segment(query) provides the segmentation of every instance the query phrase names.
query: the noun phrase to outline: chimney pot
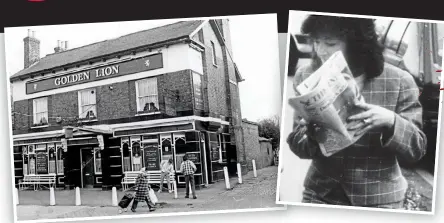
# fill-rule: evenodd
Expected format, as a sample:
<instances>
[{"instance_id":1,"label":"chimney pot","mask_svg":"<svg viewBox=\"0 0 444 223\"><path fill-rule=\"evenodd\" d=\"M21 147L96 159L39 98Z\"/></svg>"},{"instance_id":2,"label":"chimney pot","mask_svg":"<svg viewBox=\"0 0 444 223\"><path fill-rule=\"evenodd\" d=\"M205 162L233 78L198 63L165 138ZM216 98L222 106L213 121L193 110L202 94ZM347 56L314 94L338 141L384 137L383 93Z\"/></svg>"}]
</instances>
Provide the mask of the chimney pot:
<instances>
[{"instance_id":1,"label":"chimney pot","mask_svg":"<svg viewBox=\"0 0 444 223\"><path fill-rule=\"evenodd\" d=\"M32 32L29 28L28 30L28 37L31 37L31 32Z\"/></svg>"},{"instance_id":2,"label":"chimney pot","mask_svg":"<svg viewBox=\"0 0 444 223\"><path fill-rule=\"evenodd\" d=\"M35 35L35 31L32 31L32 37L35 38L36 38Z\"/></svg>"},{"instance_id":3,"label":"chimney pot","mask_svg":"<svg viewBox=\"0 0 444 223\"><path fill-rule=\"evenodd\" d=\"M68 49L68 41L65 41L65 50Z\"/></svg>"},{"instance_id":4,"label":"chimney pot","mask_svg":"<svg viewBox=\"0 0 444 223\"><path fill-rule=\"evenodd\" d=\"M60 47L61 44L59 43L62 41L58 40L57 43L57 47Z\"/></svg>"}]
</instances>

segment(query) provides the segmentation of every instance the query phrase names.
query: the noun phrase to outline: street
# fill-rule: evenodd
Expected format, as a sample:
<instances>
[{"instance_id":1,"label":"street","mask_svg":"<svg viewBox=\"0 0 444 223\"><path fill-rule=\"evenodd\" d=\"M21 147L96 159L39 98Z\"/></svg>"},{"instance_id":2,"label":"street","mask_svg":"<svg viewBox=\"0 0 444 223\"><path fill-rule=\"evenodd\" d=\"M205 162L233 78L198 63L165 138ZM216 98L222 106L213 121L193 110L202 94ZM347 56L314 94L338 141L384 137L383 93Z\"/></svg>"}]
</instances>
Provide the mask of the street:
<instances>
[{"instance_id":1,"label":"street","mask_svg":"<svg viewBox=\"0 0 444 223\"><path fill-rule=\"evenodd\" d=\"M155 212L148 212L145 202L140 203L135 213L130 211L122 213L122 215L169 213L173 213L197 211L210 211L257 208L278 208L284 206L275 204L276 196L277 167L273 166L257 170L257 178L254 178L252 171L243 176L243 184L238 184L238 178L230 178L231 189L226 190L224 181L218 182L200 190L196 190L197 200L183 198L185 194L184 188L179 188L178 195L178 199L174 199L174 195L166 192L158 194L159 202L156 206L157 208ZM75 190L58 190L55 192L56 200L56 206L49 206L49 190L33 191L19 191L19 199L20 203L17 207L18 220L27 220L86 217L109 216L119 215L118 208L111 205L111 191L106 191L91 189L81 190L81 206L74 206L75 202ZM123 196L123 192L118 190L118 200Z\"/></svg>"}]
</instances>

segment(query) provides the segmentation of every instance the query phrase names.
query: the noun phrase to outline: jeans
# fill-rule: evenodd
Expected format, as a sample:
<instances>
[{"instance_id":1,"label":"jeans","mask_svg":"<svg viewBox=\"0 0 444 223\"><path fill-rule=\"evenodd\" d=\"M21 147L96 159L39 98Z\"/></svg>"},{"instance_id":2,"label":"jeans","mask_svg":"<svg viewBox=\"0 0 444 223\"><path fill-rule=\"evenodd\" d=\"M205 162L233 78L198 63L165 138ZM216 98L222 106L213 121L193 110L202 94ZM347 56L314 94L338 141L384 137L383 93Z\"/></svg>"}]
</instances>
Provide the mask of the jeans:
<instances>
[{"instance_id":1,"label":"jeans","mask_svg":"<svg viewBox=\"0 0 444 223\"><path fill-rule=\"evenodd\" d=\"M145 197L145 202L146 202L149 209L154 208L154 204L147 198L149 197ZM131 208L132 210L136 210L138 203L139 202L135 199L133 201L132 208Z\"/></svg>"},{"instance_id":2,"label":"jeans","mask_svg":"<svg viewBox=\"0 0 444 223\"><path fill-rule=\"evenodd\" d=\"M195 183L194 174L190 174L192 175L185 175L186 191L186 195L188 198L189 194L189 188L191 182L191 188L193 197L196 196L195 193Z\"/></svg>"},{"instance_id":3,"label":"jeans","mask_svg":"<svg viewBox=\"0 0 444 223\"><path fill-rule=\"evenodd\" d=\"M163 184L165 177L167 180L168 191L171 191L170 178L170 174L167 172L161 172L160 180L159 191L162 191L163 187Z\"/></svg>"}]
</instances>

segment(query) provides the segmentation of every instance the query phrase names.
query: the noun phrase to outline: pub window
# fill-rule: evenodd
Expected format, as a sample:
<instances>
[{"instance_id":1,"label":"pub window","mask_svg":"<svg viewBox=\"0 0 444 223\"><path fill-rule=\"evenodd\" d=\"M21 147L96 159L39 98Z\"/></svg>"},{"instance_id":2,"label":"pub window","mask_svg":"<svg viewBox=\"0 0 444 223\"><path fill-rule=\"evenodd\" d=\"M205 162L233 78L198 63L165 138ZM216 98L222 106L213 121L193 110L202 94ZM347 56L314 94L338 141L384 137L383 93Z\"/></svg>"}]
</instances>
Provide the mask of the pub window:
<instances>
[{"instance_id":1,"label":"pub window","mask_svg":"<svg viewBox=\"0 0 444 223\"><path fill-rule=\"evenodd\" d=\"M203 110L202 89L202 84L201 86L202 77L200 74L196 73L193 72L193 81L194 89L195 105L196 109Z\"/></svg>"},{"instance_id":2,"label":"pub window","mask_svg":"<svg viewBox=\"0 0 444 223\"><path fill-rule=\"evenodd\" d=\"M140 80L136 82L136 86L137 106L137 111L143 113L157 112L159 107L158 99L157 78L155 77L151 77L153 78L148 78Z\"/></svg>"},{"instance_id":3,"label":"pub window","mask_svg":"<svg viewBox=\"0 0 444 223\"><path fill-rule=\"evenodd\" d=\"M63 155L63 149L62 144L58 143L57 145L56 143L56 147L57 157L56 155L57 163L57 173L58 175L62 175L64 174L64 170Z\"/></svg>"},{"instance_id":4,"label":"pub window","mask_svg":"<svg viewBox=\"0 0 444 223\"><path fill-rule=\"evenodd\" d=\"M23 156L23 173L24 175L28 175L29 173L28 169L29 169L28 167L29 163L28 146L23 146L22 150Z\"/></svg>"},{"instance_id":5,"label":"pub window","mask_svg":"<svg viewBox=\"0 0 444 223\"><path fill-rule=\"evenodd\" d=\"M35 165L36 161L34 145L29 145L28 148L28 172L30 175L34 175L36 174Z\"/></svg>"},{"instance_id":6,"label":"pub window","mask_svg":"<svg viewBox=\"0 0 444 223\"><path fill-rule=\"evenodd\" d=\"M129 142L124 142L122 146L123 160L123 170L124 172L129 171L131 171L131 162L130 149L128 143Z\"/></svg>"},{"instance_id":7,"label":"pub window","mask_svg":"<svg viewBox=\"0 0 444 223\"><path fill-rule=\"evenodd\" d=\"M211 45L212 59L214 61L212 61L214 65L217 65L216 52L215 45L213 41L211 41Z\"/></svg>"},{"instance_id":8,"label":"pub window","mask_svg":"<svg viewBox=\"0 0 444 223\"><path fill-rule=\"evenodd\" d=\"M79 118L82 119L95 119L97 118L96 97L96 93L95 89L86 89L88 90L83 90L78 92L79 100Z\"/></svg>"},{"instance_id":9,"label":"pub window","mask_svg":"<svg viewBox=\"0 0 444 223\"><path fill-rule=\"evenodd\" d=\"M47 125L48 123L48 114L47 97L45 97L43 98L34 99L33 102L33 113L34 111L33 117L34 117L33 121L34 125Z\"/></svg>"},{"instance_id":10,"label":"pub window","mask_svg":"<svg viewBox=\"0 0 444 223\"><path fill-rule=\"evenodd\" d=\"M51 174L55 174L56 172L56 154L54 144L48 144L49 163L49 173Z\"/></svg>"},{"instance_id":11,"label":"pub window","mask_svg":"<svg viewBox=\"0 0 444 223\"><path fill-rule=\"evenodd\" d=\"M101 156L101 151L99 147L95 147L97 148L94 148L94 162L95 170L95 174L100 174L102 173Z\"/></svg>"},{"instance_id":12,"label":"pub window","mask_svg":"<svg viewBox=\"0 0 444 223\"><path fill-rule=\"evenodd\" d=\"M133 162L133 171L139 171L142 167L143 162L142 160L141 147L139 142L136 142L132 144L132 148Z\"/></svg>"}]
</instances>

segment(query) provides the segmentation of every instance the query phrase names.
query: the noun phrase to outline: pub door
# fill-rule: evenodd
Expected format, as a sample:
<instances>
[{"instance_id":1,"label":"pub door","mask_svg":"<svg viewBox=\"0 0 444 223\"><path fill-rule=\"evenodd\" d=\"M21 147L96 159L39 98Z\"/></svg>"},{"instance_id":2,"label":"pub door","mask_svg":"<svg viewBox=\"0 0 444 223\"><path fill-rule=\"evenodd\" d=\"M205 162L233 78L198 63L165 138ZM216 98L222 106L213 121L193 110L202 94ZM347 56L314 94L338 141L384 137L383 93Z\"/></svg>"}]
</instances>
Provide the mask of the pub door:
<instances>
[{"instance_id":1,"label":"pub door","mask_svg":"<svg viewBox=\"0 0 444 223\"><path fill-rule=\"evenodd\" d=\"M93 150L90 146L90 148L84 148L80 149L81 157L81 176L82 188L93 188L94 184L94 157Z\"/></svg>"}]
</instances>

